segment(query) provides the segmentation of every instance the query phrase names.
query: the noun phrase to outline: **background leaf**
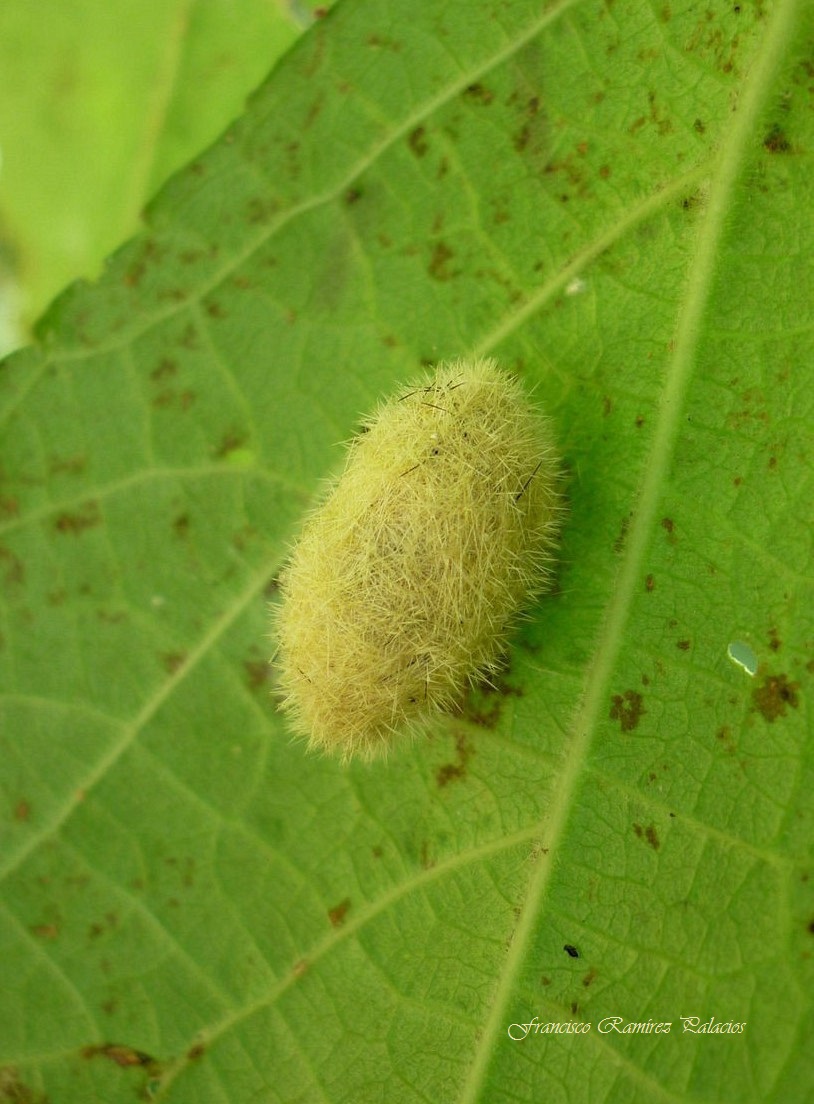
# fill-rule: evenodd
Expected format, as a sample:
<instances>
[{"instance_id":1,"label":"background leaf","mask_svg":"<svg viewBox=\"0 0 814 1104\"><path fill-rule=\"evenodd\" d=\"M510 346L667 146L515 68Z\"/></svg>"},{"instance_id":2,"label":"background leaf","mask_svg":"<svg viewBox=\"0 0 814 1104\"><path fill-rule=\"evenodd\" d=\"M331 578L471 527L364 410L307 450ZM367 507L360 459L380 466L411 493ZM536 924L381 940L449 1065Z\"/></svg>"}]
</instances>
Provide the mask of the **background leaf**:
<instances>
[{"instance_id":1,"label":"background leaf","mask_svg":"<svg viewBox=\"0 0 814 1104\"><path fill-rule=\"evenodd\" d=\"M0 368L3 437L0 491L2 840L0 1095L15 1101L456 1101L808 1101L813 1086L810 688L812 671L812 217L811 12L792 0L715 7L469 1L394 9L344 3L301 40L221 141L172 180L148 211L146 231L113 257L97 287L74 286L46 314L34 346ZM343 769L290 743L270 697L266 604L298 519L362 413L420 364L466 352L491 353L526 379L553 415L571 475L559 584L521 633L505 683L384 764ZM533 1019L590 1025L588 1034L507 1033ZM680 1017L746 1024L738 1034L687 1034ZM670 1033L601 1031L608 1019L673 1024ZM729 657L738 640L758 659L754 677Z\"/></svg>"},{"instance_id":2,"label":"background leaf","mask_svg":"<svg viewBox=\"0 0 814 1104\"><path fill-rule=\"evenodd\" d=\"M0 352L10 347L19 309L26 325L70 279L98 274L104 256L137 229L141 207L167 177L210 142L242 110L246 96L313 18L310 4L280 0L209 0L203 5L181 0L40 0L35 4L5 4L0 11L0 66L4 74L0 121Z\"/></svg>"}]
</instances>

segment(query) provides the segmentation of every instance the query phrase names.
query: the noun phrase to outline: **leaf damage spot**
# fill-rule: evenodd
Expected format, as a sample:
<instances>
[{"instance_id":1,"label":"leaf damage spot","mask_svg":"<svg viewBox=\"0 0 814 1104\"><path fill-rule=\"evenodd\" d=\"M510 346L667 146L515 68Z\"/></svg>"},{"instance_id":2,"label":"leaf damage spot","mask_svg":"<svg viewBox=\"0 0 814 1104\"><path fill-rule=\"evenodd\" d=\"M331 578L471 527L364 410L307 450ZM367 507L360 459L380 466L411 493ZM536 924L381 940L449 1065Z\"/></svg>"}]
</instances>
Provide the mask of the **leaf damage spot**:
<instances>
[{"instance_id":1,"label":"leaf damage spot","mask_svg":"<svg viewBox=\"0 0 814 1104\"><path fill-rule=\"evenodd\" d=\"M661 526L666 532L671 543L675 543L675 537L674 533L675 527L674 521L669 517L663 517L660 522Z\"/></svg>"},{"instance_id":2,"label":"leaf damage spot","mask_svg":"<svg viewBox=\"0 0 814 1104\"><path fill-rule=\"evenodd\" d=\"M449 263L454 256L454 252L443 242L437 242L434 247L428 268L429 275L434 279L441 281L446 281L451 279L458 274L458 270L453 270L449 267Z\"/></svg>"},{"instance_id":3,"label":"leaf damage spot","mask_svg":"<svg viewBox=\"0 0 814 1104\"><path fill-rule=\"evenodd\" d=\"M770 129L764 138L763 143L764 148L770 153L774 154L779 153L788 153L791 149L791 145L781 125L776 122Z\"/></svg>"},{"instance_id":4,"label":"leaf damage spot","mask_svg":"<svg viewBox=\"0 0 814 1104\"><path fill-rule=\"evenodd\" d=\"M31 811L31 805L25 798L21 798L17 802L14 808L13 813L14 820L18 822L25 822L30 819Z\"/></svg>"},{"instance_id":5,"label":"leaf damage spot","mask_svg":"<svg viewBox=\"0 0 814 1104\"><path fill-rule=\"evenodd\" d=\"M480 82L475 82L467 87L464 92L464 95L467 100L477 103L482 106L487 106L492 103L494 97L494 93Z\"/></svg>"},{"instance_id":6,"label":"leaf damage spot","mask_svg":"<svg viewBox=\"0 0 814 1104\"><path fill-rule=\"evenodd\" d=\"M408 139L408 144L415 156L421 158L427 153L429 146L426 137L426 126L420 125L410 132Z\"/></svg>"},{"instance_id":7,"label":"leaf damage spot","mask_svg":"<svg viewBox=\"0 0 814 1104\"><path fill-rule=\"evenodd\" d=\"M467 773L467 765L472 753L471 749L463 733L457 733L455 738L456 744L457 762L447 763L438 768L436 775L436 782L439 788L443 788L451 782L465 778Z\"/></svg>"},{"instance_id":8,"label":"leaf damage spot","mask_svg":"<svg viewBox=\"0 0 814 1104\"><path fill-rule=\"evenodd\" d=\"M48 1099L44 1094L36 1092L23 1082L20 1078L18 1070L12 1066L0 1067L0 1104L48 1104Z\"/></svg>"},{"instance_id":9,"label":"leaf damage spot","mask_svg":"<svg viewBox=\"0 0 814 1104\"><path fill-rule=\"evenodd\" d=\"M346 916L351 906L351 902L350 898L345 898L339 904L328 910L328 917L331 924L334 928L340 927L344 924Z\"/></svg>"},{"instance_id":10,"label":"leaf damage spot","mask_svg":"<svg viewBox=\"0 0 814 1104\"><path fill-rule=\"evenodd\" d=\"M141 1067L146 1067L152 1072L158 1072L159 1064L153 1057L137 1049L125 1044L106 1043L98 1045L91 1045L84 1047L81 1051L82 1057L89 1059L100 1057L107 1059L122 1068Z\"/></svg>"},{"instance_id":11,"label":"leaf damage spot","mask_svg":"<svg viewBox=\"0 0 814 1104\"><path fill-rule=\"evenodd\" d=\"M54 523L56 530L61 533L76 536L85 530L98 525L101 519L98 503L92 499L85 503L75 512L64 511L57 516Z\"/></svg>"},{"instance_id":12,"label":"leaf damage spot","mask_svg":"<svg viewBox=\"0 0 814 1104\"><path fill-rule=\"evenodd\" d=\"M612 695L609 716L611 720L618 720L623 733L634 731L637 727L641 717L646 711L643 706L642 695L635 690L626 690L623 695Z\"/></svg>"},{"instance_id":13,"label":"leaf damage spot","mask_svg":"<svg viewBox=\"0 0 814 1104\"><path fill-rule=\"evenodd\" d=\"M790 681L786 675L781 673L777 675L767 674L760 685L755 688L752 693L753 710L759 712L768 723L772 723L779 717L786 717L786 707L797 708L799 704L799 683Z\"/></svg>"},{"instance_id":14,"label":"leaf damage spot","mask_svg":"<svg viewBox=\"0 0 814 1104\"><path fill-rule=\"evenodd\" d=\"M21 559L9 549L5 546L0 546L0 561L4 574L4 582L7 586L20 585L24 582L25 576L25 568Z\"/></svg>"},{"instance_id":15,"label":"leaf damage spot","mask_svg":"<svg viewBox=\"0 0 814 1104\"><path fill-rule=\"evenodd\" d=\"M643 839L653 850L658 851L661 845L655 825L651 824L645 827L637 823L633 823L633 830L638 839Z\"/></svg>"}]
</instances>

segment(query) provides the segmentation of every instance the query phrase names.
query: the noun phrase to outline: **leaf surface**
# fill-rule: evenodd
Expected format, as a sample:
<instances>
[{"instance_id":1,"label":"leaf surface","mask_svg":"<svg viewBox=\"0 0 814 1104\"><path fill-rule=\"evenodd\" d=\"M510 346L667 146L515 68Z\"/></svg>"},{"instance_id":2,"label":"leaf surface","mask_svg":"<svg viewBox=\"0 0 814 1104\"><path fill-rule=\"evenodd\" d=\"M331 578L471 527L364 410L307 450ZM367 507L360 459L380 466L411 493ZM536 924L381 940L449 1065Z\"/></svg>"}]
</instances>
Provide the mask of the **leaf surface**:
<instances>
[{"instance_id":1,"label":"leaf surface","mask_svg":"<svg viewBox=\"0 0 814 1104\"><path fill-rule=\"evenodd\" d=\"M150 207L145 231L113 257L98 285L70 288L41 321L37 343L0 367L0 753L2 757L0 1100L222 1102L308 1101L801 1102L812 1090L812 537L812 14L793 0L722 6L467 1L396 8L344 3L303 37L223 139L174 178ZM291 743L273 706L266 607L297 523L364 412L427 361L488 352L524 378L553 417L571 477L558 583L520 632L504 682L385 763L344 769ZM687 1018L746 1025L732 1034L684 1031ZM562 1028L509 1033L535 1020Z\"/></svg>"}]
</instances>

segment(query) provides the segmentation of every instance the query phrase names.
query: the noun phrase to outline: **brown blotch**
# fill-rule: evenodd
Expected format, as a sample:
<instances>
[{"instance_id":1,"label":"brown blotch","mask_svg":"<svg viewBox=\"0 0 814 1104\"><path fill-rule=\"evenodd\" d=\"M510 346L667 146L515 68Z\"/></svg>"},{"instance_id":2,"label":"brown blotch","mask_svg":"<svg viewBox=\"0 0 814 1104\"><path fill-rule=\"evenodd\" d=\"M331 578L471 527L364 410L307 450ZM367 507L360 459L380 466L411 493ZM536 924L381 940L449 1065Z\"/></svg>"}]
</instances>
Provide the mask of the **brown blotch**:
<instances>
[{"instance_id":1,"label":"brown blotch","mask_svg":"<svg viewBox=\"0 0 814 1104\"><path fill-rule=\"evenodd\" d=\"M262 224L271 220L277 213L279 209L279 203L275 200L255 197L248 202L247 207L247 219L250 224Z\"/></svg>"},{"instance_id":2,"label":"brown blotch","mask_svg":"<svg viewBox=\"0 0 814 1104\"><path fill-rule=\"evenodd\" d=\"M624 547L630 523L630 516L623 518L620 527L620 531L612 546L615 553L621 553Z\"/></svg>"},{"instance_id":3,"label":"brown blotch","mask_svg":"<svg viewBox=\"0 0 814 1104\"><path fill-rule=\"evenodd\" d=\"M215 458L221 460L226 458L234 451L245 446L248 439L246 435L231 431L226 433L221 442L214 453Z\"/></svg>"},{"instance_id":4,"label":"brown blotch","mask_svg":"<svg viewBox=\"0 0 814 1104\"><path fill-rule=\"evenodd\" d=\"M450 269L449 264L454 255L453 251L443 242L439 242L435 244L428 268L428 271L431 277L440 281L445 281L450 279L458 273Z\"/></svg>"},{"instance_id":5,"label":"brown blotch","mask_svg":"<svg viewBox=\"0 0 814 1104\"><path fill-rule=\"evenodd\" d=\"M584 975L582 982L583 986L587 988L591 985L598 975L598 971L595 967L591 967L588 972Z\"/></svg>"},{"instance_id":6,"label":"brown blotch","mask_svg":"<svg viewBox=\"0 0 814 1104\"><path fill-rule=\"evenodd\" d=\"M80 510L72 513L66 512L59 514L55 520L54 525L58 532L76 536L83 531L98 524L100 520L100 515L98 505L95 501L90 501L82 505Z\"/></svg>"},{"instance_id":7,"label":"brown blotch","mask_svg":"<svg viewBox=\"0 0 814 1104\"><path fill-rule=\"evenodd\" d=\"M57 939L60 933L59 926L55 923L46 923L33 926L30 930L34 936L51 941Z\"/></svg>"},{"instance_id":8,"label":"brown blotch","mask_svg":"<svg viewBox=\"0 0 814 1104\"><path fill-rule=\"evenodd\" d=\"M333 927L339 927L343 925L347 913L351 906L351 902L350 898L345 898L339 904L328 910L328 917L330 922Z\"/></svg>"},{"instance_id":9,"label":"brown blotch","mask_svg":"<svg viewBox=\"0 0 814 1104\"><path fill-rule=\"evenodd\" d=\"M611 699L611 708L609 714L610 720L619 720L621 732L630 732L636 729L641 717L646 711L643 706L642 694L632 690L628 690L622 695L613 695Z\"/></svg>"},{"instance_id":10,"label":"brown blotch","mask_svg":"<svg viewBox=\"0 0 814 1104\"><path fill-rule=\"evenodd\" d=\"M467 743L465 735L461 733L457 733L455 738L456 742L457 762L444 764L436 771L436 782L439 788L445 787L448 783L465 778L469 759L472 753L471 748Z\"/></svg>"},{"instance_id":11,"label":"brown blotch","mask_svg":"<svg viewBox=\"0 0 814 1104\"><path fill-rule=\"evenodd\" d=\"M785 153L790 151L791 146L782 127L778 124L774 124L765 137L763 141L763 145L766 150L771 153Z\"/></svg>"},{"instance_id":12,"label":"brown blotch","mask_svg":"<svg viewBox=\"0 0 814 1104\"><path fill-rule=\"evenodd\" d=\"M799 683L790 681L784 673L779 675L766 675L761 685L755 688L752 693L753 709L761 714L767 722L772 723L779 717L784 717L788 706L797 709L799 702Z\"/></svg>"},{"instance_id":13,"label":"brown blotch","mask_svg":"<svg viewBox=\"0 0 814 1104\"><path fill-rule=\"evenodd\" d=\"M21 822L25 822L30 819L31 811L31 805L25 798L19 799L14 808L13 813L14 820Z\"/></svg>"},{"instance_id":14,"label":"brown blotch","mask_svg":"<svg viewBox=\"0 0 814 1104\"><path fill-rule=\"evenodd\" d=\"M687 651L690 649L691 643L689 640L684 639L678 641L676 646L683 651Z\"/></svg>"},{"instance_id":15,"label":"brown blotch","mask_svg":"<svg viewBox=\"0 0 814 1104\"><path fill-rule=\"evenodd\" d=\"M174 674L179 670L186 660L186 653L182 652L163 653L161 657L164 668L168 674Z\"/></svg>"},{"instance_id":16,"label":"brown blotch","mask_svg":"<svg viewBox=\"0 0 814 1104\"><path fill-rule=\"evenodd\" d=\"M165 389L157 394L152 401L153 408L158 409L169 407L177 404L184 411L188 409L195 400L196 396L192 390L188 389L180 392L170 389Z\"/></svg>"},{"instance_id":17,"label":"brown blotch","mask_svg":"<svg viewBox=\"0 0 814 1104\"><path fill-rule=\"evenodd\" d=\"M106 1058L122 1068L139 1067L145 1067L152 1068L157 1066L156 1060L151 1056L128 1045L109 1043L105 1044L86 1046L80 1052L83 1057L89 1059L100 1057Z\"/></svg>"},{"instance_id":18,"label":"brown blotch","mask_svg":"<svg viewBox=\"0 0 814 1104\"><path fill-rule=\"evenodd\" d=\"M647 574L645 581L645 588L648 593L651 593L654 589L655 583L653 574Z\"/></svg>"},{"instance_id":19,"label":"brown blotch","mask_svg":"<svg viewBox=\"0 0 814 1104\"><path fill-rule=\"evenodd\" d=\"M782 646L782 644L776 627L772 626L769 630L769 647L773 652L778 652Z\"/></svg>"},{"instance_id":20,"label":"brown blotch","mask_svg":"<svg viewBox=\"0 0 814 1104\"><path fill-rule=\"evenodd\" d=\"M662 518L660 523L662 527L667 533L671 538L674 534L674 521L668 517Z\"/></svg>"},{"instance_id":21,"label":"brown blotch","mask_svg":"<svg viewBox=\"0 0 814 1104\"><path fill-rule=\"evenodd\" d=\"M206 1048L204 1044L199 1042L192 1045L187 1051L186 1056L189 1061L195 1061L200 1059L206 1051Z\"/></svg>"},{"instance_id":22,"label":"brown blotch","mask_svg":"<svg viewBox=\"0 0 814 1104\"><path fill-rule=\"evenodd\" d=\"M176 536L180 539L185 539L188 537L190 528L190 519L188 514L181 514L173 520L172 526Z\"/></svg>"},{"instance_id":23,"label":"brown blotch","mask_svg":"<svg viewBox=\"0 0 814 1104\"><path fill-rule=\"evenodd\" d=\"M243 663L247 684L250 690L255 691L264 688L270 680L271 668L270 664L265 661L248 660Z\"/></svg>"},{"instance_id":24,"label":"brown blotch","mask_svg":"<svg viewBox=\"0 0 814 1104\"><path fill-rule=\"evenodd\" d=\"M175 375L178 370L177 362L170 358L164 357L154 369L150 372L150 377L153 381L158 382L166 380Z\"/></svg>"},{"instance_id":25,"label":"brown blotch","mask_svg":"<svg viewBox=\"0 0 814 1104\"><path fill-rule=\"evenodd\" d=\"M8 1065L0 1068L0 1103L5 1104L49 1104L49 1098L42 1094L33 1090L21 1081L16 1067Z\"/></svg>"},{"instance_id":26,"label":"brown blotch","mask_svg":"<svg viewBox=\"0 0 814 1104\"><path fill-rule=\"evenodd\" d=\"M644 840L655 850L659 850L660 843L656 829L653 824L643 827L637 823L633 823L633 830L637 837Z\"/></svg>"},{"instance_id":27,"label":"brown blotch","mask_svg":"<svg viewBox=\"0 0 814 1104\"><path fill-rule=\"evenodd\" d=\"M413 153L418 157L423 157L427 152L429 147L426 138L426 128L422 125L415 128L408 136L408 144Z\"/></svg>"},{"instance_id":28,"label":"brown blotch","mask_svg":"<svg viewBox=\"0 0 814 1104\"><path fill-rule=\"evenodd\" d=\"M2 565L4 573L4 582L8 585L19 585L24 582L25 574L25 570L24 565L21 559L4 546L0 546L0 565Z\"/></svg>"},{"instance_id":29,"label":"brown blotch","mask_svg":"<svg viewBox=\"0 0 814 1104\"><path fill-rule=\"evenodd\" d=\"M464 92L465 97L469 100L476 102L484 106L488 106L494 100L494 93L479 82L475 82L467 87Z\"/></svg>"},{"instance_id":30,"label":"brown blotch","mask_svg":"<svg viewBox=\"0 0 814 1104\"><path fill-rule=\"evenodd\" d=\"M736 746L733 737L731 727L727 725L722 725L715 733L716 739L721 742L724 748L728 753L733 754L736 750Z\"/></svg>"}]
</instances>

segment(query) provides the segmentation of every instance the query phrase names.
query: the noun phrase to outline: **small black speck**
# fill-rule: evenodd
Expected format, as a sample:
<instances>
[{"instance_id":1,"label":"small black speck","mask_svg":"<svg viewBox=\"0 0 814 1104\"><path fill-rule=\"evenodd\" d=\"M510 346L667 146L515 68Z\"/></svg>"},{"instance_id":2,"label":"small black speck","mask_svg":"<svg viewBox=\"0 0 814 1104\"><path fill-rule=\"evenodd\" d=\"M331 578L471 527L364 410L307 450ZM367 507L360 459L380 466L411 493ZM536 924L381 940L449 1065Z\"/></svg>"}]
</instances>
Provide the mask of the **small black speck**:
<instances>
[{"instance_id":1,"label":"small black speck","mask_svg":"<svg viewBox=\"0 0 814 1104\"><path fill-rule=\"evenodd\" d=\"M579 958L580 956L578 949L574 946L570 944L565 944L563 948L566 953L572 958Z\"/></svg>"}]
</instances>

